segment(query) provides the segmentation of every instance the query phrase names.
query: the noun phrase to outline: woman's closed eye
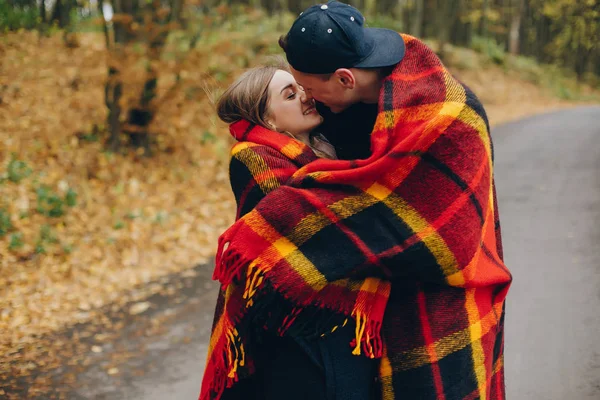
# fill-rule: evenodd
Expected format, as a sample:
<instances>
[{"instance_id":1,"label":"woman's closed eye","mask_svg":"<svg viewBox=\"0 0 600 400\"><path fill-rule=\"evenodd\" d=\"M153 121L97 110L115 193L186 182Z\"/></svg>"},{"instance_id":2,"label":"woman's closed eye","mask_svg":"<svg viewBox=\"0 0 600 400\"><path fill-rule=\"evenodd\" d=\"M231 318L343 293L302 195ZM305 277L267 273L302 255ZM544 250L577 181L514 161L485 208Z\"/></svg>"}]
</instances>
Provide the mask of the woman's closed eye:
<instances>
[{"instance_id":1,"label":"woman's closed eye","mask_svg":"<svg viewBox=\"0 0 600 400\"><path fill-rule=\"evenodd\" d=\"M292 92L291 94L287 96L288 101L289 100L293 100L296 96L296 92Z\"/></svg>"}]
</instances>

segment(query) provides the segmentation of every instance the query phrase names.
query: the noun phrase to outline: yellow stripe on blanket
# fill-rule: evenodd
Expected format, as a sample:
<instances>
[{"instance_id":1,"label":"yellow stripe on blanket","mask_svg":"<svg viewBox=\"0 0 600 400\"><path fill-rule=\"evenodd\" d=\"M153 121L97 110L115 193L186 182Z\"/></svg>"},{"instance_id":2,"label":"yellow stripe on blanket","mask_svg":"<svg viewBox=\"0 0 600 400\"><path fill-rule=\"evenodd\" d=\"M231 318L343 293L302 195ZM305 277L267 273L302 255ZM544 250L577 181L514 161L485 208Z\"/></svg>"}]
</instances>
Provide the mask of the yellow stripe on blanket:
<instances>
[{"instance_id":1,"label":"yellow stripe on blanket","mask_svg":"<svg viewBox=\"0 0 600 400\"><path fill-rule=\"evenodd\" d=\"M457 279L455 274L459 271L457 262L452 251L448 248L443 239L435 229L413 208L404 200L395 194L385 186L375 183L365 191L377 199L381 201L410 227L413 232L420 238L434 256L438 264L446 277L454 277L453 282L457 287L464 283L464 280Z\"/></svg>"}]
</instances>

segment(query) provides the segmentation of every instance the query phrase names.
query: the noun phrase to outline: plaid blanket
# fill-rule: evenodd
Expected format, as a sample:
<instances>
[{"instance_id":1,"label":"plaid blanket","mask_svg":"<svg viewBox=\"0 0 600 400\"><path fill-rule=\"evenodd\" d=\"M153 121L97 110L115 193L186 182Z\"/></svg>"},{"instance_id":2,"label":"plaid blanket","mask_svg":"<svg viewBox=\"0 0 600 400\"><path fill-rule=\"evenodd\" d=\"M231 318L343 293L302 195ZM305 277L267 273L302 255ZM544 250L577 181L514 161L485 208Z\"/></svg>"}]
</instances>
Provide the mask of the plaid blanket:
<instances>
[{"instance_id":1,"label":"plaid blanket","mask_svg":"<svg viewBox=\"0 0 600 400\"><path fill-rule=\"evenodd\" d=\"M503 262L493 175L493 155L488 123L481 103L471 91L451 76L434 53L419 40L404 34L406 57L383 83L379 101L379 113L371 138L372 156L365 160L347 161L316 160L299 169L284 185L273 191L221 236L214 277L227 289L244 286L243 302L233 304L227 294L218 337L228 339L213 340L200 398L218 397L223 388L252 371L252 363L245 355L244 341L250 325L299 334L316 325L331 330L345 317L355 318L357 326L353 352L381 358L380 377L383 399L504 399L503 348L504 301L512 277ZM365 307L362 294L372 294L371 281L383 284L382 278L393 282L389 299L385 290ZM382 324L377 312L383 298L388 301ZM347 283L340 293L335 282ZM358 294L347 289L361 287Z\"/></svg>"},{"instance_id":2,"label":"plaid blanket","mask_svg":"<svg viewBox=\"0 0 600 400\"><path fill-rule=\"evenodd\" d=\"M279 335L287 334L309 336L323 336L348 323L347 315L370 313L372 321L366 333L369 337L362 335L361 344L371 343L366 354L371 357L382 356L382 346L379 333L390 288L390 283L371 277L367 279L344 279L333 282L330 287L322 291L322 301L331 306L337 305L338 315L332 315L318 306L306 303L302 309L283 298L272 297L268 303L279 305L268 310L270 317L266 320L256 311L262 307L249 307L253 300L248 300L252 282L256 277L249 271L244 285L230 282L222 285L217 302L208 354L207 367L203 379L201 399L218 398L237 381L252 374L255 370L253 352L255 346L248 342L253 333L259 337L256 327L272 328ZM269 193L287 182L303 166L318 159L311 148L286 136L240 120L230 126L230 132L239 142L231 149L230 179L237 206L236 220L248 213ZM361 349L354 344L354 354L361 354ZM315 316L322 326L314 324ZM364 333L367 320L361 326Z\"/></svg>"}]
</instances>

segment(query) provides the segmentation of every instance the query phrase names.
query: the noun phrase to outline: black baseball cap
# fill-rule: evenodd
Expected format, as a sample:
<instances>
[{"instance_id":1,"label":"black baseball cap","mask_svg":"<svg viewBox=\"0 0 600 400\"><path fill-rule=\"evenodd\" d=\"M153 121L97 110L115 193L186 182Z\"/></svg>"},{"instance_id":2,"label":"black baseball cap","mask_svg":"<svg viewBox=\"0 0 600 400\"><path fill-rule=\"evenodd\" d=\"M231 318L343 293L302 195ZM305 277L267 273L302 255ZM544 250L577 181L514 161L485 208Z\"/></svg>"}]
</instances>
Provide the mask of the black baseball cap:
<instances>
[{"instance_id":1,"label":"black baseball cap","mask_svg":"<svg viewBox=\"0 0 600 400\"><path fill-rule=\"evenodd\" d=\"M299 15L287 34L286 56L289 63L294 69L304 73L321 74L331 73L340 68L371 68L391 66L396 64L403 59L405 52L405 44L400 34L392 30L379 28L368 28L364 26L365 18L357 9L349 5L335 1L331 1L326 4L320 4L312 6Z\"/></svg>"}]
</instances>

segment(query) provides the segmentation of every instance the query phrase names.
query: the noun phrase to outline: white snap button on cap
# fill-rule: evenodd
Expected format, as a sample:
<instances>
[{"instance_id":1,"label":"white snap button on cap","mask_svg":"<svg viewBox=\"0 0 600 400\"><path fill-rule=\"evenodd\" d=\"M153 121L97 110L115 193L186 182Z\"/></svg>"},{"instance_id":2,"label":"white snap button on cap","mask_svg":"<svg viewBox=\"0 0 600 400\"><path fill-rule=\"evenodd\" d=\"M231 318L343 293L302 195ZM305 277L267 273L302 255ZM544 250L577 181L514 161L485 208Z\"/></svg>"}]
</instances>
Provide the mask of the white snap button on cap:
<instances>
[{"instance_id":1,"label":"white snap button on cap","mask_svg":"<svg viewBox=\"0 0 600 400\"><path fill-rule=\"evenodd\" d=\"M328 6L327 5L323 5L322 4L321 9L324 10L328 9Z\"/></svg>"},{"instance_id":2,"label":"white snap button on cap","mask_svg":"<svg viewBox=\"0 0 600 400\"><path fill-rule=\"evenodd\" d=\"M303 32L305 32L306 29L304 27L300 30Z\"/></svg>"},{"instance_id":3,"label":"white snap button on cap","mask_svg":"<svg viewBox=\"0 0 600 400\"><path fill-rule=\"evenodd\" d=\"M332 29L331 28L327 30L328 33L332 33Z\"/></svg>"}]
</instances>

